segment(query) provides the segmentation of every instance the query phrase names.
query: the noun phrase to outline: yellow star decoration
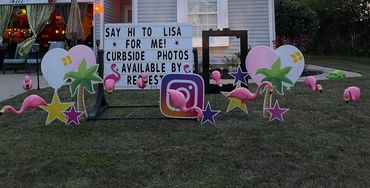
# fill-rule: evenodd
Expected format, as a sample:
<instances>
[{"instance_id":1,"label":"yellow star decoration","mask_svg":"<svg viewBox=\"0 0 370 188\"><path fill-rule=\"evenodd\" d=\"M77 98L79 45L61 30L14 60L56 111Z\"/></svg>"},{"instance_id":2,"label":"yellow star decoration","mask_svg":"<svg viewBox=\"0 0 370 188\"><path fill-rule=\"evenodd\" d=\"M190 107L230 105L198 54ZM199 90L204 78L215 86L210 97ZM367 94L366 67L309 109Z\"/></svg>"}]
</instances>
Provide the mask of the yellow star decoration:
<instances>
[{"instance_id":1,"label":"yellow star decoration","mask_svg":"<svg viewBox=\"0 0 370 188\"><path fill-rule=\"evenodd\" d=\"M244 103L240 100L236 98L228 98L230 101L228 106L226 112L227 113L238 107L239 108L244 112L247 114L248 114L248 111L246 103ZM221 92L225 97L227 96L229 92ZM236 87L236 88L240 88L241 86L240 82L239 82Z\"/></svg>"},{"instance_id":2,"label":"yellow star decoration","mask_svg":"<svg viewBox=\"0 0 370 188\"><path fill-rule=\"evenodd\" d=\"M294 53L290 55L294 62L295 63L300 62L298 61L303 61L303 58L301 53L299 52L295 52L297 53Z\"/></svg>"},{"instance_id":3,"label":"yellow star decoration","mask_svg":"<svg viewBox=\"0 0 370 188\"><path fill-rule=\"evenodd\" d=\"M64 123L66 123L66 118L64 114L62 113L64 112L71 106L73 105L73 102L69 103L61 103L58 95L57 92L55 92L51 103L46 106L40 106L44 111L48 112L47 121L46 120L46 125L48 125L55 120L58 119Z\"/></svg>"},{"instance_id":4,"label":"yellow star decoration","mask_svg":"<svg viewBox=\"0 0 370 188\"><path fill-rule=\"evenodd\" d=\"M65 67L71 64L72 64L72 58L69 56L65 56L67 57L62 57L61 59Z\"/></svg>"}]
</instances>

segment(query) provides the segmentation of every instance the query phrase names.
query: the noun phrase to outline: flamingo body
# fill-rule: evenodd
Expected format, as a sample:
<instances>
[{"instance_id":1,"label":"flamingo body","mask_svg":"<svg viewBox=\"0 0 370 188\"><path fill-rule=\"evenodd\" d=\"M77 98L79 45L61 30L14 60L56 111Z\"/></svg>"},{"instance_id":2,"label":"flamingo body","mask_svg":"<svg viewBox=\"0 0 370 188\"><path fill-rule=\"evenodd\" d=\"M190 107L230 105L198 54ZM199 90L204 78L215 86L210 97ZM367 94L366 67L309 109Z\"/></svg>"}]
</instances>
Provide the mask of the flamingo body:
<instances>
[{"instance_id":1,"label":"flamingo body","mask_svg":"<svg viewBox=\"0 0 370 188\"><path fill-rule=\"evenodd\" d=\"M116 64L112 64L111 67L112 72L113 70L113 74L111 74L105 77L103 82L105 87L108 92L108 93L112 93L114 90L116 83L121 79L121 75L119 73L116 68L117 66Z\"/></svg>"},{"instance_id":2,"label":"flamingo body","mask_svg":"<svg viewBox=\"0 0 370 188\"><path fill-rule=\"evenodd\" d=\"M317 84L317 81L315 77L313 76L310 76L306 77L304 81L304 85L308 87L313 91L318 91L322 92L322 86L319 84Z\"/></svg>"},{"instance_id":3,"label":"flamingo body","mask_svg":"<svg viewBox=\"0 0 370 188\"><path fill-rule=\"evenodd\" d=\"M211 75L212 78L216 83L219 87L222 87L221 77L221 73L220 72L216 70L217 71L213 71Z\"/></svg>"},{"instance_id":4,"label":"flamingo body","mask_svg":"<svg viewBox=\"0 0 370 188\"><path fill-rule=\"evenodd\" d=\"M108 93L110 94L114 91L116 83L116 80L112 79L106 79L104 83L104 85Z\"/></svg>"},{"instance_id":5,"label":"flamingo body","mask_svg":"<svg viewBox=\"0 0 370 188\"><path fill-rule=\"evenodd\" d=\"M348 87L348 88L344 90L343 97L344 99L347 103L352 102L357 102L360 98L361 91L360 88L352 86L353 87Z\"/></svg>"},{"instance_id":6,"label":"flamingo body","mask_svg":"<svg viewBox=\"0 0 370 188\"><path fill-rule=\"evenodd\" d=\"M167 89L168 94L169 92L170 99L175 108L177 108L182 112L188 112L192 110L196 111L197 113L197 117L195 118L199 119L203 118L203 112L199 107L195 107L187 108L186 105L186 99L184 95L184 94L179 91L171 89Z\"/></svg>"},{"instance_id":7,"label":"flamingo body","mask_svg":"<svg viewBox=\"0 0 370 188\"><path fill-rule=\"evenodd\" d=\"M147 83L147 75L144 73L140 74L140 75L136 83L137 85L140 89L144 89L146 87Z\"/></svg>"},{"instance_id":8,"label":"flamingo body","mask_svg":"<svg viewBox=\"0 0 370 188\"><path fill-rule=\"evenodd\" d=\"M145 82L143 78L139 78L137 81L137 85L140 89L144 89L146 86Z\"/></svg>"},{"instance_id":9,"label":"flamingo body","mask_svg":"<svg viewBox=\"0 0 370 188\"><path fill-rule=\"evenodd\" d=\"M30 95L24 100L21 107L18 111L13 107L8 105L9 106L4 106L0 112L0 115L4 113L5 111L9 111L13 113L14 114L19 115L26 111L27 109L31 109L33 110L37 108L37 107L42 105L45 106L47 105L47 102L42 98L37 95Z\"/></svg>"},{"instance_id":10,"label":"flamingo body","mask_svg":"<svg viewBox=\"0 0 370 188\"><path fill-rule=\"evenodd\" d=\"M243 87L239 88L237 88L235 89L227 95L227 97L236 98L241 100L242 101L249 101L254 100L258 97L257 96L256 94L251 92L247 89Z\"/></svg>"},{"instance_id":11,"label":"flamingo body","mask_svg":"<svg viewBox=\"0 0 370 188\"><path fill-rule=\"evenodd\" d=\"M236 98L240 100L245 103L245 102L250 101L256 100L259 94L262 87L268 85L266 86L270 89L273 89L273 85L269 82L267 81L263 81L258 87L256 91L256 93L253 93L249 90L243 87L234 89L234 90L230 92L227 96L229 98Z\"/></svg>"},{"instance_id":12,"label":"flamingo body","mask_svg":"<svg viewBox=\"0 0 370 188\"><path fill-rule=\"evenodd\" d=\"M23 82L22 86L23 84L23 89L27 91L31 90L32 88L32 80L27 74L24 78Z\"/></svg>"}]
</instances>

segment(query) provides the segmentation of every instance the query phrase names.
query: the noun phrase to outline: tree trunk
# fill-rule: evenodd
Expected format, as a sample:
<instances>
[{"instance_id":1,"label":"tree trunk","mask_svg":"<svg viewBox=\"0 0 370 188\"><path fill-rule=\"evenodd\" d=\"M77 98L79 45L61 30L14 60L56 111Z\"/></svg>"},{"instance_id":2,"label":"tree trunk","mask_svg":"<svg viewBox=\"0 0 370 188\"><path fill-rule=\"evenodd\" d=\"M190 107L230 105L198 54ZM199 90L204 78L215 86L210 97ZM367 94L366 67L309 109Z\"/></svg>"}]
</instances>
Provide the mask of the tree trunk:
<instances>
[{"instance_id":1,"label":"tree trunk","mask_svg":"<svg viewBox=\"0 0 370 188\"><path fill-rule=\"evenodd\" d=\"M77 98L77 107L78 111L84 112L80 117L80 119L85 119L87 116L85 107L84 92L84 88L81 84L78 89Z\"/></svg>"},{"instance_id":2,"label":"tree trunk","mask_svg":"<svg viewBox=\"0 0 370 188\"><path fill-rule=\"evenodd\" d=\"M270 116L269 112L265 109L270 108L271 108L271 103L273 94L270 94L270 89L268 88L266 88L264 100L263 111L263 115L265 118L269 118Z\"/></svg>"}]
</instances>

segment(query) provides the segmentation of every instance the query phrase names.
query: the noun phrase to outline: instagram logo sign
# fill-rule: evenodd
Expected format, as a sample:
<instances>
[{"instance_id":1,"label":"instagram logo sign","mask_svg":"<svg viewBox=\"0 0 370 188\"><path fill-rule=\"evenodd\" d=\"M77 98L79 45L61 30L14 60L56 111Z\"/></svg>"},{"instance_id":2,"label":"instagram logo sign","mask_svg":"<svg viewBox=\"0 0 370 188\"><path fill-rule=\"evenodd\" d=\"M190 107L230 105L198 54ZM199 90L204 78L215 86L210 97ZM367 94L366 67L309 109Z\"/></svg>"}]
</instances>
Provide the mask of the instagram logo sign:
<instances>
[{"instance_id":1,"label":"instagram logo sign","mask_svg":"<svg viewBox=\"0 0 370 188\"><path fill-rule=\"evenodd\" d=\"M186 98L186 102L187 108L194 107L198 107L203 109L204 101L204 83L203 79L199 75L193 74L167 74L162 80L160 95L160 107L162 114L168 117L179 118L196 118L198 112L192 111L186 112L182 112L174 107L171 103L167 89L173 89L182 92Z\"/></svg>"}]
</instances>

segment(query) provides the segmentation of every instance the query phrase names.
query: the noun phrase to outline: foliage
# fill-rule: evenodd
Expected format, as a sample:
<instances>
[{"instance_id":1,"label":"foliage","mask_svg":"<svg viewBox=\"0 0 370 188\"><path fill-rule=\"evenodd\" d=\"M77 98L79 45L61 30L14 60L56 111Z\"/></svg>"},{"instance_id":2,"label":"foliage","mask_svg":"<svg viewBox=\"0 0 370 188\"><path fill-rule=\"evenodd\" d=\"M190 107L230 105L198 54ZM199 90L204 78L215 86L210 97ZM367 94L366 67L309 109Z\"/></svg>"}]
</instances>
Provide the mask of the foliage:
<instances>
[{"instance_id":1,"label":"foliage","mask_svg":"<svg viewBox=\"0 0 370 188\"><path fill-rule=\"evenodd\" d=\"M277 47L286 44L290 44L298 47L301 51L306 52L312 43L312 38L315 37L319 27L318 17L316 13L306 6L301 5L301 3L289 0L277 0L275 4L276 20L276 32L277 38L274 42Z\"/></svg>"},{"instance_id":2,"label":"foliage","mask_svg":"<svg viewBox=\"0 0 370 188\"><path fill-rule=\"evenodd\" d=\"M94 65L89 68L87 68L87 63L85 59L84 58L79 67L78 73L73 71L67 73L64 78L65 79L71 78L72 79L72 83L70 85L70 90L73 97L76 93L77 89L79 86L83 86L88 92L92 94L94 93L93 82L101 82L103 81L100 77L96 75L97 70L99 65Z\"/></svg>"},{"instance_id":3,"label":"foliage","mask_svg":"<svg viewBox=\"0 0 370 188\"><path fill-rule=\"evenodd\" d=\"M236 52L238 53L234 53L230 58L226 56L225 56L222 58L221 59L222 63L227 65L229 67L237 67L240 63L240 52Z\"/></svg>"},{"instance_id":4,"label":"foliage","mask_svg":"<svg viewBox=\"0 0 370 188\"><path fill-rule=\"evenodd\" d=\"M286 67L282 69L281 68L281 58L278 58L278 59L272 66L271 70L265 68L261 68L256 71L256 74L262 74L266 77L262 80L264 81L268 81L272 83L275 89L279 94L283 95L283 82L291 84L293 84L291 80L286 76L290 71L293 68L289 67Z\"/></svg>"},{"instance_id":5,"label":"foliage","mask_svg":"<svg viewBox=\"0 0 370 188\"><path fill-rule=\"evenodd\" d=\"M357 56L369 56L370 54L370 12L370 0L294 0L314 10L318 15L320 19L320 28L317 37L314 38L314 44L313 46L316 53L323 54L337 54Z\"/></svg>"}]
</instances>

